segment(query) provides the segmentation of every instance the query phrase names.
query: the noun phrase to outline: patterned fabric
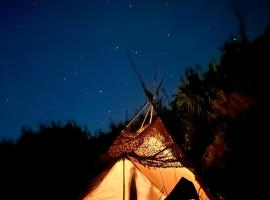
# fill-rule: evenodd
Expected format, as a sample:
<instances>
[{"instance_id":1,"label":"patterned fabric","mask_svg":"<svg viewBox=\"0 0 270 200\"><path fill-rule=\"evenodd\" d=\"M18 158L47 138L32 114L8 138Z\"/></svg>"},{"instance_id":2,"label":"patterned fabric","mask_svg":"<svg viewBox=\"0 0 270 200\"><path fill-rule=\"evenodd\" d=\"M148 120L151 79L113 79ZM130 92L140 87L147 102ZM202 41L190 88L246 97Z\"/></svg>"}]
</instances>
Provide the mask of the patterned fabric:
<instances>
[{"instance_id":1,"label":"patterned fabric","mask_svg":"<svg viewBox=\"0 0 270 200\"><path fill-rule=\"evenodd\" d=\"M169 133L167 131L160 118L156 116L152 123L147 126L142 132L136 132L134 133L124 129L111 146L108 151L108 155L113 158L129 157L131 160L134 159L138 162L144 165L151 167L161 167L165 168L170 167L183 167L184 154L173 140Z\"/></svg>"}]
</instances>

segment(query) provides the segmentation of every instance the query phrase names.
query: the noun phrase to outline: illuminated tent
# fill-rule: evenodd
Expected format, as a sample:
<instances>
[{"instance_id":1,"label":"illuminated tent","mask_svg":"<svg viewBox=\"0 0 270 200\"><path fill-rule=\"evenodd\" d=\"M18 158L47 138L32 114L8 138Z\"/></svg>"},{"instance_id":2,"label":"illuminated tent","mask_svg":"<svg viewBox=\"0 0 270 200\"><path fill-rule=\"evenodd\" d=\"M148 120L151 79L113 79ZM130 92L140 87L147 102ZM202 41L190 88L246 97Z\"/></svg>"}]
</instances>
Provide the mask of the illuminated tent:
<instances>
[{"instance_id":1,"label":"illuminated tent","mask_svg":"<svg viewBox=\"0 0 270 200\"><path fill-rule=\"evenodd\" d=\"M99 200L103 199L114 200L118 200L122 199L127 200L131 199L154 200L165 199L169 195L181 178L184 178L193 183L195 189L200 200L204 200L209 199L209 197L198 180L198 178L186 164L184 161L184 157L183 153L174 141L166 129L160 118L157 115L153 117L153 107L150 102L148 108L141 126L137 131L132 131L128 130L133 121L123 130L110 147L107 154L112 159L116 160L114 165L110 169L106 170L91 189L84 199L85 200Z\"/></svg>"}]
</instances>

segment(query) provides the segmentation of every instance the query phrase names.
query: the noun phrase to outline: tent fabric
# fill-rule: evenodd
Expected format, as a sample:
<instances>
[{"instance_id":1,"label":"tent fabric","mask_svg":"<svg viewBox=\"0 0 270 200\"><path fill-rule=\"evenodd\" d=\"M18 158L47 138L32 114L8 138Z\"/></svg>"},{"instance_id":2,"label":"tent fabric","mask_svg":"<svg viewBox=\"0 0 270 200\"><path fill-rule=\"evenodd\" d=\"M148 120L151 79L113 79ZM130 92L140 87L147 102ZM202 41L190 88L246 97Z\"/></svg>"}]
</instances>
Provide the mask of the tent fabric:
<instances>
[{"instance_id":1,"label":"tent fabric","mask_svg":"<svg viewBox=\"0 0 270 200\"><path fill-rule=\"evenodd\" d=\"M116 200L123 199L127 200L131 199L146 200L144 199L154 200L165 199L169 195L181 178L184 178L193 183L198 195L201 200L205 200L209 199L204 191L196 179L194 174L186 167L176 168L166 168L146 167L136 161L132 161L128 159L120 159L107 173L96 187L92 189L89 193L83 200L105 200L103 199ZM132 193L134 197L135 192L136 198L132 198ZM125 179L125 185L124 182Z\"/></svg>"},{"instance_id":2,"label":"tent fabric","mask_svg":"<svg viewBox=\"0 0 270 200\"><path fill-rule=\"evenodd\" d=\"M111 169L104 177L100 184L92 190L89 193L83 200L102 200L107 199L114 200L125 199L127 200L132 198L131 194L135 192L136 194L136 199L151 199L156 200L160 199L164 199L167 197L142 173L129 159L122 159L115 163L115 164ZM123 198L123 192L124 194L125 198ZM122 191L125 190L125 192Z\"/></svg>"},{"instance_id":3,"label":"tent fabric","mask_svg":"<svg viewBox=\"0 0 270 200\"><path fill-rule=\"evenodd\" d=\"M164 168L169 167L183 167L180 161L184 161L184 155L183 153L173 140L169 133L167 131L160 118L156 116L152 123L145 128L144 131L134 133L124 129L108 150L108 155L114 158L119 158L124 156L128 156L135 159L144 165L151 167L160 167Z\"/></svg>"},{"instance_id":4,"label":"tent fabric","mask_svg":"<svg viewBox=\"0 0 270 200\"><path fill-rule=\"evenodd\" d=\"M160 189L158 190L163 190L165 195L168 196L174 188L176 184L180 181L181 178L184 178L193 183L194 186L200 199L204 200L209 199L200 182L193 172L189 169L185 167L177 168L173 167L169 168L146 167L137 162L136 167L158 188Z\"/></svg>"}]
</instances>

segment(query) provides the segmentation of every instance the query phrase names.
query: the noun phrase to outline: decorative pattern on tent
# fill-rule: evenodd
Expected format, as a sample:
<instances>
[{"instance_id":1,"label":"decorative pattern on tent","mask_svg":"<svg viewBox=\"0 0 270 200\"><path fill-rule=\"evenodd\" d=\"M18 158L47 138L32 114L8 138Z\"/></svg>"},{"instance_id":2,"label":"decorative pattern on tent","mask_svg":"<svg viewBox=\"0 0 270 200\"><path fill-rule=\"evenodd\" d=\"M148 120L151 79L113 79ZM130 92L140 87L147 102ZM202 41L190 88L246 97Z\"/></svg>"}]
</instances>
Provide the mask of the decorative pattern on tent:
<instances>
[{"instance_id":1,"label":"decorative pattern on tent","mask_svg":"<svg viewBox=\"0 0 270 200\"><path fill-rule=\"evenodd\" d=\"M152 123L147 126L142 132L136 132L134 133L124 129L114 142L108 151L108 155L114 158L118 158L127 156L131 158L144 165L151 167L161 167L165 168L172 167L183 167L182 162L184 159L184 154L175 143L170 135L167 131L160 118L156 116Z\"/></svg>"}]
</instances>

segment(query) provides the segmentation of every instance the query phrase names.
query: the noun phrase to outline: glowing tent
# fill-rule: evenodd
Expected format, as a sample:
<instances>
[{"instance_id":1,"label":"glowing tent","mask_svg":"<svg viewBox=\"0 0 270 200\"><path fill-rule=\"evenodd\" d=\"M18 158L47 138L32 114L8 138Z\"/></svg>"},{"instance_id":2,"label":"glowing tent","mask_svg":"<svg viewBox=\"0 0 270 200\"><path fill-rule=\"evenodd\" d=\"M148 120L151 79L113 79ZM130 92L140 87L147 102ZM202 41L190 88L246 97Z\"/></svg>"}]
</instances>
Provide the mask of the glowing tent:
<instances>
[{"instance_id":1,"label":"glowing tent","mask_svg":"<svg viewBox=\"0 0 270 200\"><path fill-rule=\"evenodd\" d=\"M102 176L91 189L84 199L85 200L99 200L103 199L114 200L130 200L128 199L154 200L165 199L169 195L181 178L184 178L193 183L195 189L200 200L205 200L210 199L207 193L198 180L198 178L186 164L184 161L184 157L183 153L174 141L166 129L160 118L157 116L153 116L153 108L151 103L149 103L148 110L140 128L136 131L131 131L127 129L132 122L125 128L112 144L107 153L110 158L116 160L114 165L108 170L104 172ZM145 121L148 121L145 126Z\"/></svg>"}]
</instances>

